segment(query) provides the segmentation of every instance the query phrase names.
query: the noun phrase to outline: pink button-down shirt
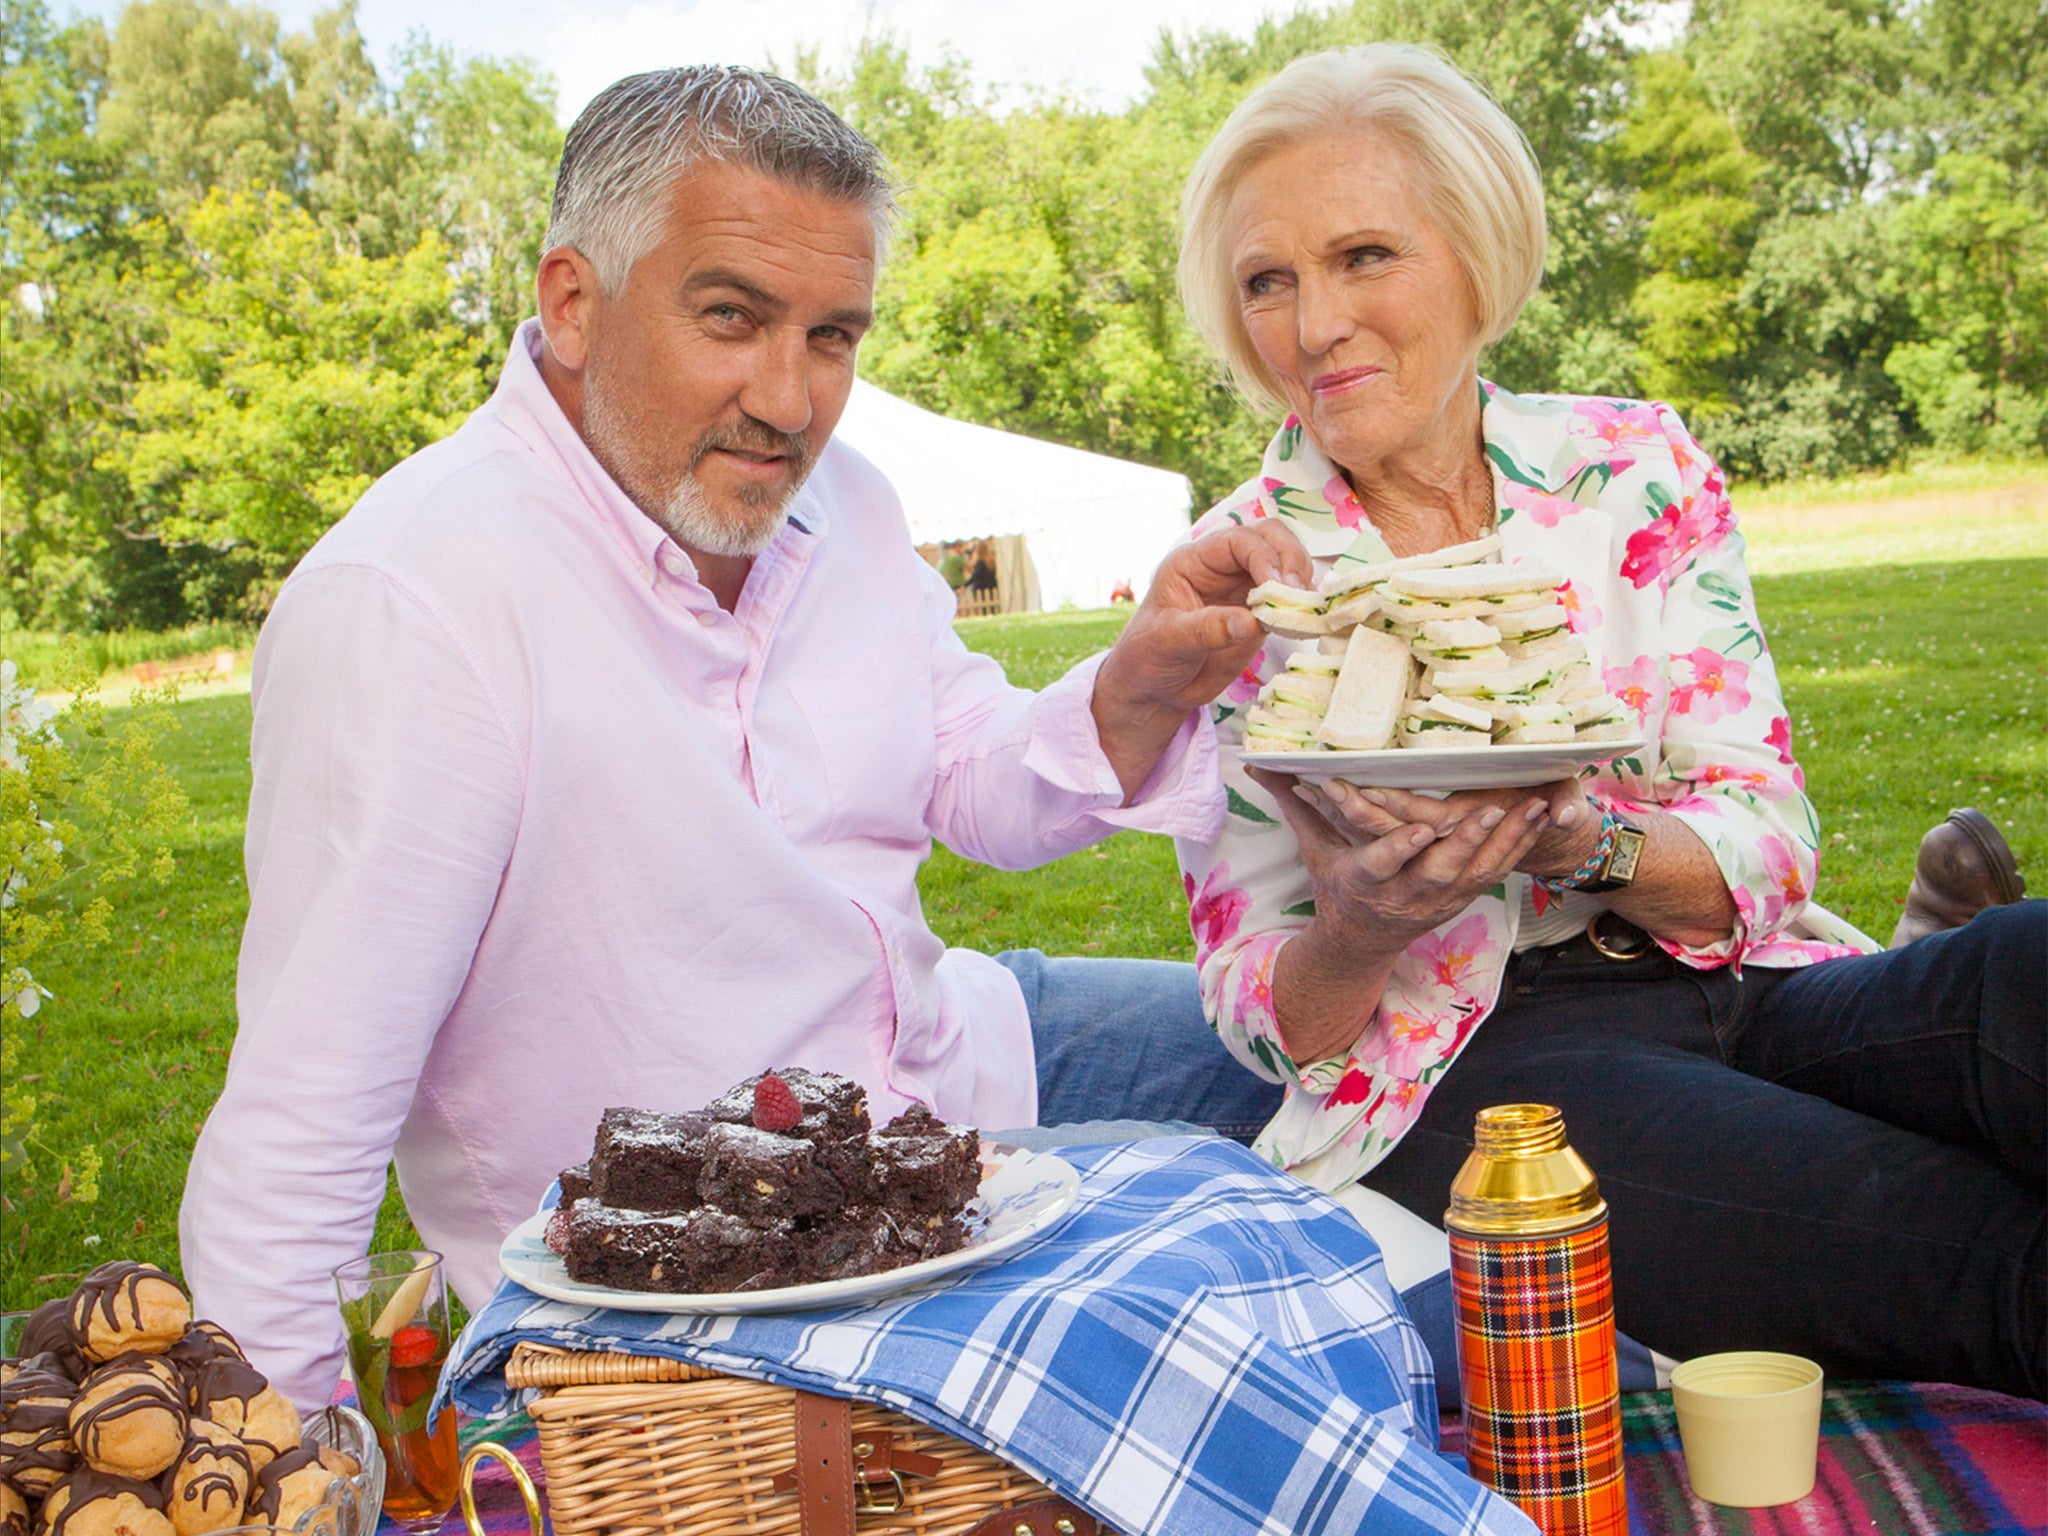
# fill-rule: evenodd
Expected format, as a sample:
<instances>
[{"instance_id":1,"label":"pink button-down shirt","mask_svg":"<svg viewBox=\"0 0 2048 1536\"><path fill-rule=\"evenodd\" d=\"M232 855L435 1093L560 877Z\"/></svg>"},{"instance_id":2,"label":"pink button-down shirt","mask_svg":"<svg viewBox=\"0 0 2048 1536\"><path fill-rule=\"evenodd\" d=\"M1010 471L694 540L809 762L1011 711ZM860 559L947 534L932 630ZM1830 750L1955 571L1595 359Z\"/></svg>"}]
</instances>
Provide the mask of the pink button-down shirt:
<instances>
[{"instance_id":1,"label":"pink button-down shirt","mask_svg":"<svg viewBox=\"0 0 2048 1536\"><path fill-rule=\"evenodd\" d=\"M240 1027L224 1090L195 1148L181 1218L184 1268L200 1310L233 1330L259 1366L302 1404L326 1400L342 1362L329 1270L366 1250L393 1151L409 1212L472 1308L495 1286L497 1248L563 1166L583 1160L605 1107L693 1108L749 1074L783 1063L840 1071L865 1083L878 1120L920 1100L944 1116L994 1129L1035 1121L1033 1049L1019 987L992 958L944 946L923 921L915 878L935 835L960 853L1005 868L1033 867L1127 826L1198 839L1215 835L1222 807L1212 734L1193 718L1129 809L1092 725L1093 662L1036 695L1012 687L952 632L953 596L913 549L891 485L850 448L830 444L730 614L720 609L681 549L634 507L589 453L542 383L529 321L494 396L459 432L394 469L308 554L284 586L258 646L246 856L251 906L237 975Z\"/></svg>"}]
</instances>

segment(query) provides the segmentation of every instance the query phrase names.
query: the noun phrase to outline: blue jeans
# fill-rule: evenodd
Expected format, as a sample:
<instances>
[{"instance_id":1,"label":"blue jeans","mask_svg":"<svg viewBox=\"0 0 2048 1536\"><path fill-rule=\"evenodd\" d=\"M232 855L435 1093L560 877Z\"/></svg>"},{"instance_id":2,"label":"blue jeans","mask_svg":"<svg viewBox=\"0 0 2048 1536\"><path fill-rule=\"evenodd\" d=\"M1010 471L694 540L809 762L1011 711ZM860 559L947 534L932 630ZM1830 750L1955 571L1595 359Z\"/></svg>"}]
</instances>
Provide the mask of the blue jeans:
<instances>
[{"instance_id":1,"label":"blue jeans","mask_svg":"<svg viewBox=\"0 0 2048 1536\"><path fill-rule=\"evenodd\" d=\"M1225 1051L1203 1013L1194 967L1185 963L1127 959L1051 958L1034 949L997 954L996 959L1017 977L1029 1012L1037 1063L1040 1126L1109 1121L1147 1122L1152 1129L1204 1129L1248 1143L1278 1109L1283 1090L1245 1070ZM1102 1140L1120 1139L1105 1129Z\"/></svg>"},{"instance_id":2,"label":"blue jeans","mask_svg":"<svg viewBox=\"0 0 2048 1536\"><path fill-rule=\"evenodd\" d=\"M1628 1332L1674 1357L1741 1348L1806 1354L1836 1376L1951 1381L2040 1398L2048 1389L2048 901L1989 908L1964 928L1931 935L1899 950L1791 971L1690 971L1658 952L1616 964L1583 941L1515 956L1499 1004L1434 1091L1412 1130L1366 1181L1419 1214L1437 1220L1450 1182L1470 1149L1475 1112L1492 1104L1532 1100L1561 1107L1571 1142L1593 1167L1609 1205L1618 1321Z\"/></svg>"}]
</instances>

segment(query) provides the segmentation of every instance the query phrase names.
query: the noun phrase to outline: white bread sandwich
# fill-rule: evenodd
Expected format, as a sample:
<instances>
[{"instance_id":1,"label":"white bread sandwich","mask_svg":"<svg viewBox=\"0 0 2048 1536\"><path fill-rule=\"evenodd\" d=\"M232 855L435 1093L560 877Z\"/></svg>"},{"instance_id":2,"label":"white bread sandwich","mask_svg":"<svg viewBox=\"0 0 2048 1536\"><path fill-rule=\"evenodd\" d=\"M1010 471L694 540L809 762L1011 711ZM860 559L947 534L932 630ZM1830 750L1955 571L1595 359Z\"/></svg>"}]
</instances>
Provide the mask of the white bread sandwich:
<instances>
[{"instance_id":1,"label":"white bread sandwich","mask_svg":"<svg viewBox=\"0 0 2048 1536\"><path fill-rule=\"evenodd\" d=\"M1497 553L1502 547L1501 538L1496 534L1422 554L1366 565L1341 562L1322 581L1322 592L1331 599L1376 586L1396 573L1414 570L1452 567L1478 563Z\"/></svg>"},{"instance_id":2,"label":"white bread sandwich","mask_svg":"<svg viewBox=\"0 0 2048 1536\"><path fill-rule=\"evenodd\" d=\"M1488 620L1498 632L1503 643L1533 643L1569 632L1569 614L1561 603L1551 602L1544 605L1490 615Z\"/></svg>"},{"instance_id":3,"label":"white bread sandwich","mask_svg":"<svg viewBox=\"0 0 2048 1536\"><path fill-rule=\"evenodd\" d=\"M1509 658L1501 646L1499 633L1489 624L1477 618L1447 620L1429 620L1422 623L1410 643L1416 659L1425 667L1451 671L1486 670L1505 665Z\"/></svg>"},{"instance_id":4,"label":"white bread sandwich","mask_svg":"<svg viewBox=\"0 0 2048 1536\"><path fill-rule=\"evenodd\" d=\"M1405 748L1427 749L1488 747L1492 742L1492 718L1487 710L1443 694L1434 694L1410 702L1403 716L1400 731L1400 745Z\"/></svg>"},{"instance_id":5,"label":"white bread sandwich","mask_svg":"<svg viewBox=\"0 0 2048 1536\"><path fill-rule=\"evenodd\" d=\"M1414 665L1407 643L1368 629L1354 631L1318 738L1323 746L1337 750L1379 750L1392 746L1413 680Z\"/></svg>"},{"instance_id":6,"label":"white bread sandwich","mask_svg":"<svg viewBox=\"0 0 2048 1536\"><path fill-rule=\"evenodd\" d=\"M1297 717L1255 706L1246 712L1242 748L1249 753L1309 752L1317 751L1317 732L1321 722L1311 715L1305 725Z\"/></svg>"},{"instance_id":7,"label":"white bread sandwich","mask_svg":"<svg viewBox=\"0 0 2048 1536\"><path fill-rule=\"evenodd\" d=\"M1317 590L1294 587L1281 581L1270 581L1254 587L1247 595L1247 603L1254 615L1268 631L1291 638L1312 639L1328 632L1328 625L1324 617L1326 598Z\"/></svg>"},{"instance_id":8,"label":"white bread sandwich","mask_svg":"<svg viewBox=\"0 0 2048 1536\"><path fill-rule=\"evenodd\" d=\"M1592 742L1624 740L1635 734L1624 705L1614 696L1605 693L1568 705L1575 740Z\"/></svg>"},{"instance_id":9,"label":"white bread sandwich","mask_svg":"<svg viewBox=\"0 0 2048 1536\"><path fill-rule=\"evenodd\" d=\"M1536 607L1554 599L1553 594L1564 578L1552 568L1535 561L1520 561L1503 564L1459 566L1447 569L1423 569L1396 573L1383 584L1401 597L1427 602L1495 601L1512 597L1532 597L1536 600L1514 604L1512 608ZM1501 611L1512 611L1509 605L1501 604Z\"/></svg>"},{"instance_id":10,"label":"white bread sandwich","mask_svg":"<svg viewBox=\"0 0 2048 1536\"><path fill-rule=\"evenodd\" d=\"M1575 737L1568 707L1561 704L1545 703L1507 705L1500 722L1502 728L1495 738L1496 744L1505 745L1570 742Z\"/></svg>"},{"instance_id":11,"label":"white bread sandwich","mask_svg":"<svg viewBox=\"0 0 2048 1536\"><path fill-rule=\"evenodd\" d=\"M1495 701L1505 704L1525 704L1542 702L1559 687L1561 668L1554 663L1542 659L1525 662L1513 662L1490 669L1447 672L1434 667L1424 674L1423 689L1429 692L1439 692L1470 701Z\"/></svg>"}]
</instances>

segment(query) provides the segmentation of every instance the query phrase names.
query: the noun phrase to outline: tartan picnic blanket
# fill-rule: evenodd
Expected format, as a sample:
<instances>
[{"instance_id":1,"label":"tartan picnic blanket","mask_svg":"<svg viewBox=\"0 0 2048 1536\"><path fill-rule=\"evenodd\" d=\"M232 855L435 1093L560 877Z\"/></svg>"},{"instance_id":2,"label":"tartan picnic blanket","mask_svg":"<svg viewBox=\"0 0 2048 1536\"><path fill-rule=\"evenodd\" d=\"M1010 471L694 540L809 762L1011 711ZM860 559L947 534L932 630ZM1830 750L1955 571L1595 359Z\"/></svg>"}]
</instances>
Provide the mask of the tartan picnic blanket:
<instances>
[{"instance_id":1,"label":"tartan picnic blanket","mask_svg":"<svg viewBox=\"0 0 2048 1536\"><path fill-rule=\"evenodd\" d=\"M1631 1536L2012 1536L2048 1536L2048 1406L1954 1386L1854 1381L1826 1389L1817 1485L1809 1498L1775 1509L1739 1510L1703 1504L1689 1490L1669 1393L1637 1393L1623 1398ZM489 1463L478 1477L478 1503L485 1536L526 1536L526 1512L508 1473ZM507 1444L539 1482L538 1442L531 1421L521 1415L465 1425L464 1448L476 1437ZM1462 1439L1456 1420L1444 1422L1446 1449ZM377 1536L405 1536L400 1527L386 1520Z\"/></svg>"},{"instance_id":2,"label":"tartan picnic blanket","mask_svg":"<svg viewBox=\"0 0 2048 1536\"><path fill-rule=\"evenodd\" d=\"M889 1405L1002 1456L1130 1536L1270 1536L1277 1532L1528 1536L1534 1525L1435 1451L1439 1419L1429 1356L1388 1281L1377 1245L1339 1204L1231 1142L1211 1137L1173 1137L1061 1152L1081 1174L1081 1194L1064 1220L1001 1262L860 1307L753 1316L680 1316L591 1309L545 1300L507 1281L462 1332L442 1388L468 1413L494 1415L518 1406L502 1370L518 1342L668 1356L737 1375Z\"/></svg>"}]
</instances>

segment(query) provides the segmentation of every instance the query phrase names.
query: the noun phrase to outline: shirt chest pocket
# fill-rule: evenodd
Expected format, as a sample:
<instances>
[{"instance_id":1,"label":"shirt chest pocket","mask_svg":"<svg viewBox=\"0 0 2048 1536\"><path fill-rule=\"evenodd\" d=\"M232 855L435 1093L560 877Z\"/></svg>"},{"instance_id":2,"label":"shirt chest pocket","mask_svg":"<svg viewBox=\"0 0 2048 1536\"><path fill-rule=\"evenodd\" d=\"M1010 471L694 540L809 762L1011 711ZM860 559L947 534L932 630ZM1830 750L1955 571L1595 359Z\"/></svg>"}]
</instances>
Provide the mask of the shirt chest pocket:
<instances>
[{"instance_id":1,"label":"shirt chest pocket","mask_svg":"<svg viewBox=\"0 0 2048 1536\"><path fill-rule=\"evenodd\" d=\"M827 673L793 678L785 685L794 723L788 760L777 766L777 794L789 825L806 827L818 840L864 839L921 845L926 837L925 818L933 790L935 741L929 689L909 681L863 673Z\"/></svg>"}]
</instances>

